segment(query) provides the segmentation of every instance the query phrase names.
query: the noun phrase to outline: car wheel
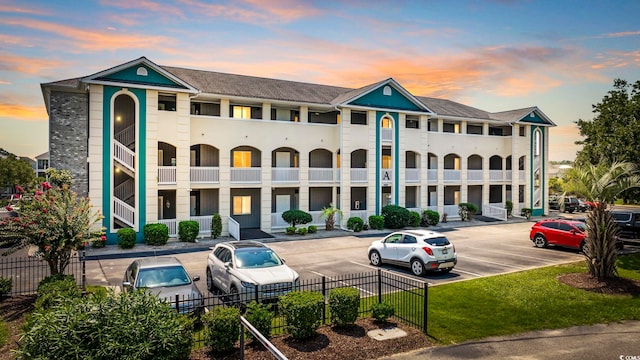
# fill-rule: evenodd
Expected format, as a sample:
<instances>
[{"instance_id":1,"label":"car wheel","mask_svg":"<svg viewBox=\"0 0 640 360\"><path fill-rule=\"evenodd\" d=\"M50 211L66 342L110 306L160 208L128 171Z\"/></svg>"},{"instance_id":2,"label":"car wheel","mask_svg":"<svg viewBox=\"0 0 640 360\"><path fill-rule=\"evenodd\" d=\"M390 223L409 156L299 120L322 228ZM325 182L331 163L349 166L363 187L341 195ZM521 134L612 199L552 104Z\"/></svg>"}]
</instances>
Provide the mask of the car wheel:
<instances>
[{"instance_id":1,"label":"car wheel","mask_svg":"<svg viewBox=\"0 0 640 360\"><path fill-rule=\"evenodd\" d=\"M207 266L206 275L206 280L207 290L212 293L214 293L215 287L213 280L213 279L210 268L208 267Z\"/></svg>"},{"instance_id":2,"label":"car wheel","mask_svg":"<svg viewBox=\"0 0 640 360\"><path fill-rule=\"evenodd\" d=\"M548 243L546 239L543 235L539 234L536 234L534 238L534 245L539 248L543 248L547 247Z\"/></svg>"},{"instance_id":3,"label":"car wheel","mask_svg":"<svg viewBox=\"0 0 640 360\"><path fill-rule=\"evenodd\" d=\"M424 264L421 260L417 259L412 259L410 265L412 273L417 276L423 276L425 272Z\"/></svg>"},{"instance_id":4,"label":"car wheel","mask_svg":"<svg viewBox=\"0 0 640 360\"><path fill-rule=\"evenodd\" d=\"M371 251L369 255L369 258L371 265L376 266L381 266L382 263L381 258L379 252L374 250L375 251Z\"/></svg>"},{"instance_id":5,"label":"car wheel","mask_svg":"<svg viewBox=\"0 0 640 360\"><path fill-rule=\"evenodd\" d=\"M584 254L585 243L583 240L580 244L579 248L579 252Z\"/></svg>"}]
</instances>

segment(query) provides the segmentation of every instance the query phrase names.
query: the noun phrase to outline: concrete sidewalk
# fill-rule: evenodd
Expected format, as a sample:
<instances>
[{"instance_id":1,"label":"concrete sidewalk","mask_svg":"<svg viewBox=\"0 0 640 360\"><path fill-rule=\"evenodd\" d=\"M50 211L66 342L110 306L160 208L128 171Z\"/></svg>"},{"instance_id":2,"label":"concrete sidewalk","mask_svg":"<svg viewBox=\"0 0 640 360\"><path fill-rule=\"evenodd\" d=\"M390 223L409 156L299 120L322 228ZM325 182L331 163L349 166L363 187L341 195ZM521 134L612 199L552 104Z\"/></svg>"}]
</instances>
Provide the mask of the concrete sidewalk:
<instances>
[{"instance_id":1,"label":"concrete sidewalk","mask_svg":"<svg viewBox=\"0 0 640 360\"><path fill-rule=\"evenodd\" d=\"M440 346L384 357L378 360L414 360L418 359L441 360L468 359L506 359L533 360L537 359L554 360L567 360L574 359L587 360L591 359L604 360L609 359L636 360L640 359L640 321L625 321L620 323L602 324L587 326L577 326L563 329L536 331L520 334L501 337L495 337L472 341L450 346Z\"/></svg>"}]
</instances>

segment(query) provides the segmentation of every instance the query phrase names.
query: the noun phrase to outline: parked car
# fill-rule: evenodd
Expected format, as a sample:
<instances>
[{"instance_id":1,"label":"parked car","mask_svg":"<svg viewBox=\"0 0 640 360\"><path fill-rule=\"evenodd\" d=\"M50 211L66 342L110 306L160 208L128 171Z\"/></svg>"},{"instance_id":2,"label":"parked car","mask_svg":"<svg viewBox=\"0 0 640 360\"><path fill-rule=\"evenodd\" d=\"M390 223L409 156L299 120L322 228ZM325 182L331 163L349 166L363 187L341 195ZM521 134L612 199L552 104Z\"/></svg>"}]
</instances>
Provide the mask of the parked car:
<instances>
[{"instance_id":1,"label":"parked car","mask_svg":"<svg viewBox=\"0 0 640 360\"><path fill-rule=\"evenodd\" d=\"M620 236L625 238L629 238L636 239L640 238L640 209L614 209L610 212L620 229Z\"/></svg>"},{"instance_id":2,"label":"parked car","mask_svg":"<svg viewBox=\"0 0 640 360\"><path fill-rule=\"evenodd\" d=\"M371 265L380 266L384 263L408 267L414 275L421 276L425 274L428 270L444 272L448 272L452 270L457 263L457 254L455 248L443 234L437 232L425 230L409 230L395 232L390 234L383 239L374 241L368 249L368 254Z\"/></svg>"},{"instance_id":3,"label":"parked car","mask_svg":"<svg viewBox=\"0 0 640 360\"><path fill-rule=\"evenodd\" d=\"M170 303L173 308L178 307L178 312L185 314L195 314L200 315L204 310L204 298L202 294L195 284L201 278L198 276L191 277L180 261L174 257L148 257L133 261L126 270L123 279L122 287L123 291L131 291L145 289L151 292L160 298ZM176 303L176 294L179 300Z\"/></svg>"},{"instance_id":4,"label":"parked car","mask_svg":"<svg viewBox=\"0 0 640 360\"><path fill-rule=\"evenodd\" d=\"M557 210L565 212L572 213L578 210L579 203L578 199L572 196L565 196L562 204L560 200L562 197L552 198L549 201L549 208L553 210Z\"/></svg>"},{"instance_id":5,"label":"parked car","mask_svg":"<svg viewBox=\"0 0 640 360\"><path fill-rule=\"evenodd\" d=\"M227 301L234 303L241 302L245 303L252 300L264 302L277 300L279 296L283 295L299 287L299 274L284 263L286 262L273 249L262 243L254 241L230 241L216 244L209 255L207 261L206 277L208 290L213 293L223 293Z\"/></svg>"},{"instance_id":6,"label":"parked car","mask_svg":"<svg viewBox=\"0 0 640 360\"><path fill-rule=\"evenodd\" d=\"M532 227L530 233L530 239L537 248L544 248L550 245L565 247L575 249L582 251L585 243L586 224L583 221L558 219L547 219L536 222ZM615 246L619 249L623 249L623 243L618 238Z\"/></svg>"},{"instance_id":7,"label":"parked car","mask_svg":"<svg viewBox=\"0 0 640 360\"><path fill-rule=\"evenodd\" d=\"M591 210L592 209L591 205L587 202L580 199L578 199L578 204L577 211L582 212L586 212Z\"/></svg>"}]
</instances>

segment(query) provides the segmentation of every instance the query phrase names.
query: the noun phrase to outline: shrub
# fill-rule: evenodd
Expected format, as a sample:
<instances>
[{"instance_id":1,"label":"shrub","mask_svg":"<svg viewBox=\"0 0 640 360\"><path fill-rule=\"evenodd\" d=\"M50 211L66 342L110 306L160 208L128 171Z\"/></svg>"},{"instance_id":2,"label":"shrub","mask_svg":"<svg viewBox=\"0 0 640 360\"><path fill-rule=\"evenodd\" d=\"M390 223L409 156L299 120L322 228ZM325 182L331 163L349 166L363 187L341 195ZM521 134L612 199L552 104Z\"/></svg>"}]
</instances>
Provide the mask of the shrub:
<instances>
[{"instance_id":1,"label":"shrub","mask_svg":"<svg viewBox=\"0 0 640 360\"><path fill-rule=\"evenodd\" d=\"M12 286L12 280L13 279L9 278L0 277L0 298L2 298L6 296L11 292Z\"/></svg>"},{"instance_id":2,"label":"shrub","mask_svg":"<svg viewBox=\"0 0 640 360\"><path fill-rule=\"evenodd\" d=\"M308 228L308 233L313 234L317 232L317 226L314 225L310 225Z\"/></svg>"},{"instance_id":3,"label":"shrub","mask_svg":"<svg viewBox=\"0 0 640 360\"><path fill-rule=\"evenodd\" d=\"M297 230L295 227L291 226L289 227L287 227L285 231L286 235L292 235L296 234L296 230Z\"/></svg>"},{"instance_id":4,"label":"shrub","mask_svg":"<svg viewBox=\"0 0 640 360\"><path fill-rule=\"evenodd\" d=\"M218 213L214 214L212 218L211 229L211 237L215 239L219 237L221 235L222 229L222 224L221 217Z\"/></svg>"},{"instance_id":5,"label":"shrub","mask_svg":"<svg viewBox=\"0 0 640 360\"><path fill-rule=\"evenodd\" d=\"M521 211L521 216L523 216L527 219L531 219L530 218L532 214L532 209L530 208L522 208Z\"/></svg>"},{"instance_id":6,"label":"shrub","mask_svg":"<svg viewBox=\"0 0 640 360\"><path fill-rule=\"evenodd\" d=\"M369 221L369 225L371 229L380 230L384 229L384 217L380 215L372 215L368 217Z\"/></svg>"},{"instance_id":7,"label":"shrub","mask_svg":"<svg viewBox=\"0 0 640 360\"><path fill-rule=\"evenodd\" d=\"M268 305L258 303L253 301L246 305L246 312L244 316L250 324L264 336L269 339L271 330L271 324L273 317L273 313L269 311ZM246 333L249 338L253 338L253 335L249 332Z\"/></svg>"},{"instance_id":8,"label":"shrub","mask_svg":"<svg viewBox=\"0 0 640 360\"><path fill-rule=\"evenodd\" d=\"M168 229L167 225L163 224L145 224L143 228L144 239L146 244L151 245L164 245L167 243L169 235L168 234Z\"/></svg>"},{"instance_id":9,"label":"shrub","mask_svg":"<svg viewBox=\"0 0 640 360\"><path fill-rule=\"evenodd\" d=\"M394 315L395 311L393 305L386 302L380 303L375 303L371 306L372 316L375 320L382 322L387 322L388 318Z\"/></svg>"},{"instance_id":10,"label":"shrub","mask_svg":"<svg viewBox=\"0 0 640 360\"><path fill-rule=\"evenodd\" d=\"M460 215L462 221L470 221L472 218L473 214L474 214L478 211L478 207L474 204L470 203L462 203L458 204L459 211L459 215Z\"/></svg>"},{"instance_id":11,"label":"shrub","mask_svg":"<svg viewBox=\"0 0 640 360\"><path fill-rule=\"evenodd\" d=\"M123 249L130 249L134 247L136 243L136 235L135 231L131 228L122 228L117 231L118 243L119 247Z\"/></svg>"},{"instance_id":12,"label":"shrub","mask_svg":"<svg viewBox=\"0 0 640 360\"><path fill-rule=\"evenodd\" d=\"M358 316L358 312L360 303L360 292L354 288L335 288L330 291L329 298L329 305L331 321L334 325L341 326L352 324L354 324Z\"/></svg>"},{"instance_id":13,"label":"shrub","mask_svg":"<svg viewBox=\"0 0 640 360\"><path fill-rule=\"evenodd\" d=\"M197 237L199 233L199 222L191 220L187 220L185 221L180 221L178 224L178 237L180 241L187 242L194 242Z\"/></svg>"},{"instance_id":14,"label":"shrub","mask_svg":"<svg viewBox=\"0 0 640 360\"><path fill-rule=\"evenodd\" d=\"M505 206L507 213L507 217L511 217L512 216L513 208L513 202L509 200L506 200L505 205Z\"/></svg>"},{"instance_id":15,"label":"shrub","mask_svg":"<svg viewBox=\"0 0 640 360\"><path fill-rule=\"evenodd\" d=\"M409 225L413 227L419 227L421 223L421 216L419 212L411 211L410 212L410 221Z\"/></svg>"},{"instance_id":16,"label":"shrub","mask_svg":"<svg viewBox=\"0 0 640 360\"><path fill-rule=\"evenodd\" d=\"M206 343L213 350L221 353L231 351L239 338L240 316L240 312L238 308L234 307L227 307L217 306L211 311L205 314L202 318L204 324L207 330L206 332L207 336Z\"/></svg>"},{"instance_id":17,"label":"shrub","mask_svg":"<svg viewBox=\"0 0 640 360\"><path fill-rule=\"evenodd\" d=\"M439 213L437 211L431 210L425 210L422 215L422 225L425 226L435 226L439 223L440 217Z\"/></svg>"},{"instance_id":18,"label":"shrub","mask_svg":"<svg viewBox=\"0 0 640 360\"><path fill-rule=\"evenodd\" d=\"M291 334L294 339L303 339L311 337L316 334L316 331L322 323L322 312L324 305L323 296L319 293L308 291L291 292L284 295L279 299L279 303L285 322L285 329Z\"/></svg>"},{"instance_id":19,"label":"shrub","mask_svg":"<svg viewBox=\"0 0 640 360\"><path fill-rule=\"evenodd\" d=\"M355 232L359 232L363 230L364 225L364 221L359 217L350 217L347 222L347 229L352 230Z\"/></svg>"},{"instance_id":20,"label":"shrub","mask_svg":"<svg viewBox=\"0 0 640 360\"><path fill-rule=\"evenodd\" d=\"M384 216L384 227L390 229L400 229L405 227L409 225L411 220L411 216L410 211L405 208L395 205L388 205L383 207L381 211L381 215Z\"/></svg>"},{"instance_id":21,"label":"shrub","mask_svg":"<svg viewBox=\"0 0 640 360\"><path fill-rule=\"evenodd\" d=\"M58 274L45 277L39 284L37 290L37 296L34 308L37 310L45 310L50 308L59 303L82 297L82 294L73 275L68 275Z\"/></svg>"},{"instance_id":22,"label":"shrub","mask_svg":"<svg viewBox=\"0 0 640 360\"><path fill-rule=\"evenodd\" d=\"M306 224L312 221L312 216L308 213L304 211L300 210L288 210L283 212L282 216L283 220L289 224L294 227L298 224Z\"/></svg>"},{"instance_id":23,"label":"shrub","mask_svg":"<svg viewBox=\"0 0 640 360\"><path fill-rule=\"evenodd\" d=\"M301 227L302 228L298 228L296 232L298 233L296 234L302 235L306 235L308 231L307 228Z\"/></svg>"},{"instance_id":24,"label":"shrub","mask_svg":"<svg viewBox=\"0 0 640 360\"><path fill-rule=\"evenodd\" d=\"M106 297L84 297L72 299L64 304L57 304L47 311L35 311L25 326L18 353L18 357L38 359L58 359L62 360L83 358L88 359L188 359L193 345L193 322L190 318L178 314L167 304L149 292L143 291L116 293Z\"/></svg>"}]
</instances>

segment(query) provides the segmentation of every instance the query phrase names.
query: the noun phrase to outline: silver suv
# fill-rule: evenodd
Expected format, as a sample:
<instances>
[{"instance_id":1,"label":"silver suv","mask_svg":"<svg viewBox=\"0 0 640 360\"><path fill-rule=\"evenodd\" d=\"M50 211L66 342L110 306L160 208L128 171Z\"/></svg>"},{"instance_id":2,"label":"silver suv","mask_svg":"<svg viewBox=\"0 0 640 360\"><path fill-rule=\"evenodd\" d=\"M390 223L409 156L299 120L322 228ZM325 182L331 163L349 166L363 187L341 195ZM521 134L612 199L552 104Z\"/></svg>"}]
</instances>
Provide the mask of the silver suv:
<instances>
[{"instance_id":1,"label":"silver suv","mask_svg":"<svg viewBox=\"0 0 640 360\"><path fill-rule=\"evenodd\" d=\"M457 256L455 248L443 234L437 232L425 230L406 230L392 233L380 240L374 241L368 249L368 254L371 265L380 266L385 263L407 267L409 267L414 275L421 276L428 270L434 271L447 272L451 271L457 263Z\"/></svg>"},{"instance_id":2,"label":"silver suv","mask_svg":"<svg viewBox=\"0 0 640 360\"><path fill-rule=\"evenodd\" d=\"M212 250L207 259L206 280L208 290L213 293L222 293L227 301L234 303L241 302L245 303L252 300L264 301L275 300L280 296L293 290L299 286L299 276L297 272L287 266L284 261L270 248L263 243L252 241L231 241L220 243L211 248Z\"/></svg>"}]
</instances>

